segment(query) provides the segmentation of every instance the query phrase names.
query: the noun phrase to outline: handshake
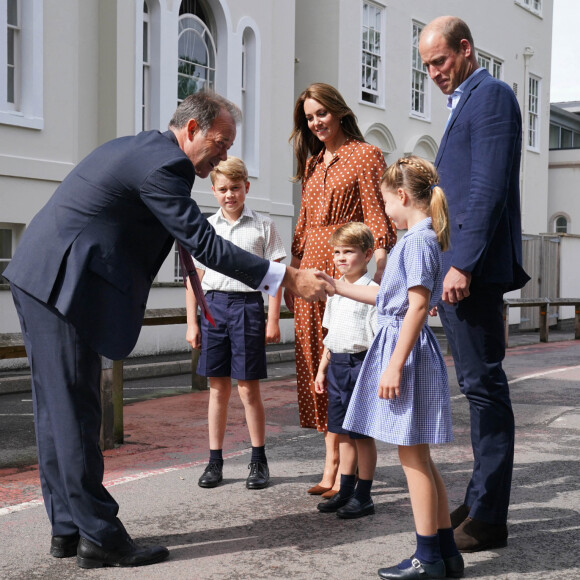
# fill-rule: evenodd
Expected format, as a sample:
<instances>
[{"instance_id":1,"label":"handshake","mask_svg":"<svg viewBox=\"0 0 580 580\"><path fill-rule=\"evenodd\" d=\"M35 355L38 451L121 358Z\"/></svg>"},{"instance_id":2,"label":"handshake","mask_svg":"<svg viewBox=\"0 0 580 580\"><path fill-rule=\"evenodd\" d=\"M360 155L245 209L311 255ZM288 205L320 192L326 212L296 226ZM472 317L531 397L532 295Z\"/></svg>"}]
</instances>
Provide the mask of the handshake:
<instances>
[{"instance_id":1,"label":"handshake","mask_svg":"<svg viewBox=\"0 0 580 580\"><path fill-rule=\"evenodd\" d=\"M307 302L314 302L320 300L326 300L327 296L331 296L335 294L336 281L325 273L317 270L300 270L288 265L282 284L286 289L284 295L285 303L290 311L294 311L293 304L295 295L299 296Z\"/></svg>"}]
</instances>

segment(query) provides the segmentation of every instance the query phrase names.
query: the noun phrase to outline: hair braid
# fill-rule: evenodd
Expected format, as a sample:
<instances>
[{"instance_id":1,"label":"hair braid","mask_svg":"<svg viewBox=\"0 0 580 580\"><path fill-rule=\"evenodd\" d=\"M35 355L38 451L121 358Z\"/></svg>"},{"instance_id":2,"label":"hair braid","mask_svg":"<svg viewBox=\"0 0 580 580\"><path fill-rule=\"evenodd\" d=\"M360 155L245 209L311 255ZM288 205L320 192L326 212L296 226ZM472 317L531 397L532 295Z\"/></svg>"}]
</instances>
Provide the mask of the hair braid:
<instances>
[{"instance_id":1,"label":"hair braid","mask_svg":"<svg viewBox=\"0 0 580 580\"><path fill-rule=\"evenodd\" d=\"M424 208L432 219L433 228L443 251L447 250L449 246L449 225L447 205L444 193L439 184L439 179L436 169L432 163L416 156L407 156L400 159L387 168L381 181L387 188L395 190L402 187L417 206Z\"/></svg>"}]
</instances>

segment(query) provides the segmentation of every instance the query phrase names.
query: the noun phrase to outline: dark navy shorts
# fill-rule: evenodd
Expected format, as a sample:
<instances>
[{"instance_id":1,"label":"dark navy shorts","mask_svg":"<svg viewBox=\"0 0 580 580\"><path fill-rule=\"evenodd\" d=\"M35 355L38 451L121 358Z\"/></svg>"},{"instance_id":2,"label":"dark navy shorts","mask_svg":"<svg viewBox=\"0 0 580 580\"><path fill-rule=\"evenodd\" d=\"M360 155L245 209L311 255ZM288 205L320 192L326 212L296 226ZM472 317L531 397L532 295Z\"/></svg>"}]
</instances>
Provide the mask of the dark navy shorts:
<instances>
[{"instance_id":1,"label":"dark navy shorts","mask_svg":"<svg viewBox=\"0 0 580 580\"><path fill-rule=\"evenodd\" d=\"M343 429L342 426L355 385L358 376L367 351L353 354L343 353L331 353L329 365L327 369L328 409L327 428L329 432L339 434L348 434L351 439L361 439L368 438L368 436Z\"/></svg>"},{"instance_id":2,"label":"dark navy shorts","mask_svg":"<svg viewBox=\"0 0 580 580\"><path fill-rule=\"evenodd\" d=\"M209 377L230 377L240 380L259 380L267 377L265 338L265 317L263 296L260 292L229 292L209 291L206 295L206 299L216 324L215 329L203 316L201 322L202 346L197 369L199 375Z\"/></svg>"}]
</instances>

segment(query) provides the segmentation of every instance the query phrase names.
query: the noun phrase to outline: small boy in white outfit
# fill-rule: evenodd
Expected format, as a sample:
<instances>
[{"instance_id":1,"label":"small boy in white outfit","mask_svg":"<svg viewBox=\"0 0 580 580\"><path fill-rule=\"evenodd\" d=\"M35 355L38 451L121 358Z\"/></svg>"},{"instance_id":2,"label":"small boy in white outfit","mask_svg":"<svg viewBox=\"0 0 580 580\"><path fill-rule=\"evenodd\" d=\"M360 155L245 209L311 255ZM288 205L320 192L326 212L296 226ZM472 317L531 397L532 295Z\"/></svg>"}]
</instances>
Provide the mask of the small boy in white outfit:
<instances>
[{"instance_id":1,"label":"small boy in white outfit","mask_svg":"<svg viewBox=\"0 0 580 580\"><path fill-rule=\"evenodd\" d=\"M327 513L331 512L342 518L353 519L374 513L374 504L370 494L376 463L376 448L374 439L343 429L342 425L361 366L376 331L376 307L337 295L328 298L322 324L329 330L323 342L325 346L315 381L315 391L321 393L328 388L328 432L338 433L342 473L339 493L318 505L317 510ZM334 263L346 283L378 286L367 273L367 266L373 255L374 239L370 228L362 223L352 222L339 227L329 238L329 244L334 247L333 256ZM357 465L360 479L356 482Z\"/></svg>"}]
</instances>

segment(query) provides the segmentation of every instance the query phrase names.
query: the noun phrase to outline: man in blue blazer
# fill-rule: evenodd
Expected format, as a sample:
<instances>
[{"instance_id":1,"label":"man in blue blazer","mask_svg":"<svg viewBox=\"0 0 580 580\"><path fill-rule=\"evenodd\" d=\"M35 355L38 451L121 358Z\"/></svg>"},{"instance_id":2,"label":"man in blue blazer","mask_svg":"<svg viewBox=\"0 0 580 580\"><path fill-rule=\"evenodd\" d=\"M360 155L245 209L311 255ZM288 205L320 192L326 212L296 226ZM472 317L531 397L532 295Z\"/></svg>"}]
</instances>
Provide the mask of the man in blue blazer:
<instances>
[{"instance_id":1,"label":"man in blue blazer","mask_svg":"<svg viewBox=\"0 0 580 580\"><path fill-rule=\"evenodd\" d=\"M254 288L275 294L281 282L309 300L324 299L330 286L310 273L260 259L217 236L190 196L195 175L204 179L215 165L225 159L235 137L239 108L216 94L198 93L185 99L173 116L167 132L149 131L105 143L78 164L28 226L4 275L10 282L31 368L40 478L46 508L52 527L51 554L56 557L77 556L77 564L85 568L146 565L166 559L168 550L160 546L137 548L117 517L118 505L102 485L104 466L99 444L101 417L100 394L100 354L114 360L126 357L134 347L140 331L150 287L160 267L177 239L187 250L208 267L239 280Z\"/></svg>"},{"instance_id":2,"label":"man in blue blazer","mask_svg":"<svg viewBox=\"0 0 580 580\"><path fill-rule=\"evenodd\" d=\"M466 23L455 17L438 17L426 26L420 37L420 54L432 80L448 98L448 106L451 111L435 162L449 205L451 248L444 256L445 278L439 313L452 351L459 385L469 402L474 466L463 504L450 515L459 550L466 552L502 547L507 544L507 517L513 467L514 441L514 419L506 376L501 366L505 353L504 325L502 317L503 293L523 286L529 278L522 267L521 226L519 184L521 145L521 115L515 95L508 85L494 78L484 69L478 67L472 35Z\"/></svg>"}]
</instances>

